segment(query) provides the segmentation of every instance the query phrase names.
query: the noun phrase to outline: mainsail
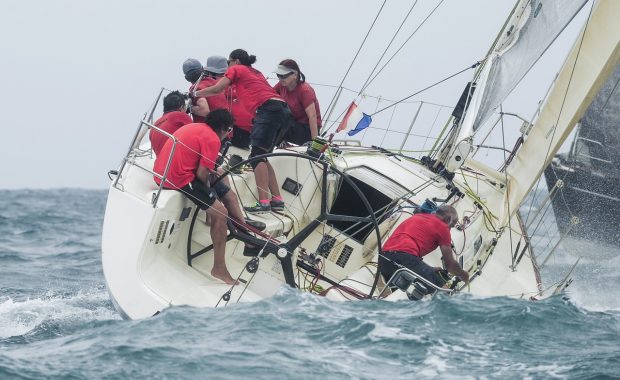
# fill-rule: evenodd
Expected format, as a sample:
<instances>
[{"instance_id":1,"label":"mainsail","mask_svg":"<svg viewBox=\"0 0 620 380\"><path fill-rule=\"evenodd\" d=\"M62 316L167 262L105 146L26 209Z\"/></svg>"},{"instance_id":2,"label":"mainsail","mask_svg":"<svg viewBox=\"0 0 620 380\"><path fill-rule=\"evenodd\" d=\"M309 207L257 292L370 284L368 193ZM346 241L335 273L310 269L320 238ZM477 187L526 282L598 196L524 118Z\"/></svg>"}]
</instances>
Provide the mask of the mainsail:
<instances>
[{"instance_id":1,"label":"mainsail","mask_svg":"<svg viewBox=\"0 0 620 380\"><path fill-rule=\"evenodd\" d=\"M516 212L520 203L537 182L545 168L584 114L610 76L614 73L620 58L620 24L616 19L620 11L620 1L612 0L600 0L595 4L589 19L578 37L553 86L535 122L524 143L507 169L508 182L507 187L506 202L512 213ZM509 218L505 213L501 219L505 223Z\"/></svg>"}]
</instances>

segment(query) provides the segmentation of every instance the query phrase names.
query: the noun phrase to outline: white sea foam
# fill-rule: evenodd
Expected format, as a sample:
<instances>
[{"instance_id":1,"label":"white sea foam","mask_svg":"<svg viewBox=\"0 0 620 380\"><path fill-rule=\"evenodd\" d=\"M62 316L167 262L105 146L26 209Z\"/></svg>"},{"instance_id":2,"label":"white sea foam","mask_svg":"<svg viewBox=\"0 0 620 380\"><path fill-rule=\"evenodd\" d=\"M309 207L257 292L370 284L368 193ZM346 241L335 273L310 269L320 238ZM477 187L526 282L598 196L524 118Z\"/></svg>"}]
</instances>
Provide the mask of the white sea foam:
<instances>
[{"instance_id":1,"label":"white sea foam","mask_svg":"<svg viewBox=\"0 0 620 380\"><path fill-rule=\"evenodd\" d=\"M9 297L0 302L0 338L5 338L27 334L43 323L48 320L83 320L87 321L100 320L118 319L118 313L106 307L92 304L98 304L107 299L108 293L99 290L90 293L81 292L71 297L53 296L15 301Z\"/></svg>"}]
</instances>

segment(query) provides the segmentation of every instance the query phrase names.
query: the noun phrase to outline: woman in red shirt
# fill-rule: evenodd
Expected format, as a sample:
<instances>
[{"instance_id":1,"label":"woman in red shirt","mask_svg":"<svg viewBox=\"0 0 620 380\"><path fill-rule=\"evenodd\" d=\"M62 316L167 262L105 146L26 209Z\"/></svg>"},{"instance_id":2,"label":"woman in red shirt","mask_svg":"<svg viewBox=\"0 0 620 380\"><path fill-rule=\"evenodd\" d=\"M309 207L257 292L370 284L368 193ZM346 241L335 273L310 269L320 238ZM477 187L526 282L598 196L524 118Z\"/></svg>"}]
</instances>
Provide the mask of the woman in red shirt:
<instances>
[{"instance_id":1,"label":"woman in red shirt","mask_svg":"<svg viewBox=\"0 0 620 380\"><path fill-rule=\"evenodd\" d=\"M322 125L319 104L314 90L309 84L305 82L305 76L301 71L296 61L289 59L284 59L278 66L274 72L280 81L273 88L287 103L291 111L294 121L291 125L284 139L289 142L299 145L311 140L317 136Z\"/></svg>"},{"instance_id":2,"label":"woman in red shirt","mask_svg":"<svg viewBox=\"0 0 620 380\"><path fill-rule=\"evenodd\" d=\"M193 97L213 96L222 93L228 86L235 85L237 97L243 106L254 116L250 139L251 149L250 158L271 152L276 145L281 141L288 128L291 118L291 114L288 106L284 99L277 94L259 71L253 68L252 64L256 62L256 56L248 54L245 50L237 49L230 53L228 63L228 69L222 78L214 85L194 92ZM280 193L274 169L266 159L252 161L259 198L256 205L249 207L245 207L245 211L259 213L269 212L273 209L281 209L285 206ZM268 196L271 191L271 200Z\"/></svg>"}]
</instances>

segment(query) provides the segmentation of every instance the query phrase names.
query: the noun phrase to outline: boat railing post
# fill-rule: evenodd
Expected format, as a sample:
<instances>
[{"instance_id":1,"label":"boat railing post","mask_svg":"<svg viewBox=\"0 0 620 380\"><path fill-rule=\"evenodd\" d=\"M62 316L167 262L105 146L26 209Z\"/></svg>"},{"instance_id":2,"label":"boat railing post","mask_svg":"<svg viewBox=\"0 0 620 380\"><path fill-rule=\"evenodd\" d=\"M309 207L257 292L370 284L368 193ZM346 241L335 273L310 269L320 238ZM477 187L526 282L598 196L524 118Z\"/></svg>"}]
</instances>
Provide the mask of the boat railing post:
<instances>
[{"instance_id":1,"label":"boat railing post","mask_svg":"<svg viewBox=\"0 0 620 380\"><path fill-rule=\"evenodd\" d=\"M417 119L421 109L424 103L424 101L420 101L420 104L411 122L407 132L401 144L399 151L402 155L402 152L411 131Z\"/></svg>"},{"instance_id":2,"label":"boat railing post","mask_svg":"<svg viewBox=\"0 0 620 380\"><path fill-rule=\"evenodd\" d=\"M135 133L126 155L124 157L119 168L118 173L112 185L115 189L122 174L129 157L134 149L135 149L144 136L145 133L141 133L143 129L143 125L148 124L152 119L154 112L164 90L164 88L162 87L155 101L151 107L151 109L144 114L143 119L139 123L138 127Z\"/></svg>"},{"instance_id":3,"label":"boat railing post","mask_svg":"<svg viewBox=\"0 0 620 380\"><path fill-rule=\"evenodd\" d=\"M167 178L167 175L171 165L175 152L178 141L176 137L169 133L149 123L145 122L149 129L153 129L159 132L167 137L173 141L173 145L165 167L163 175L150 171L154 175L160 178L160 183L157 191L152 201L153 208L156 208L159 197L162 191Z\"/></svg>"}]
</instances>

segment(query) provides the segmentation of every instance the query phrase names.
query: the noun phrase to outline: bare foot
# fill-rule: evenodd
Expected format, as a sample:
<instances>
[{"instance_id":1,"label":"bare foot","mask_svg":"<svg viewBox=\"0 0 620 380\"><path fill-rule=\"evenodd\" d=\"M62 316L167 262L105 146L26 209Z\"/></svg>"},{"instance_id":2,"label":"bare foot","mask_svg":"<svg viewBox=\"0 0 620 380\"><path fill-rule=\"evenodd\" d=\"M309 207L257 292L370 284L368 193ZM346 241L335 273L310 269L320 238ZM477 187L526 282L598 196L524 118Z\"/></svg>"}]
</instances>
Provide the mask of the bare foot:
<instances>
[{"instance_id":1,"label":"bare foot","mask_svg":"<svg viewBox=\"0 0 620 380\"><path fill-rule=\"evenodd\" d=\"M211 275L216 278L222 281L226 284L231 285L237 285L238 283L230 274L227 269L221 270L216 270L215 268L211 270Z\"/></svg>"}]
</instances>

